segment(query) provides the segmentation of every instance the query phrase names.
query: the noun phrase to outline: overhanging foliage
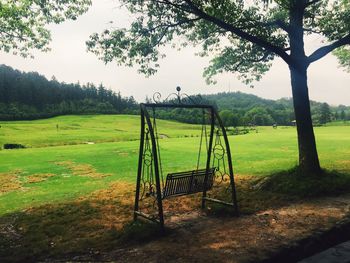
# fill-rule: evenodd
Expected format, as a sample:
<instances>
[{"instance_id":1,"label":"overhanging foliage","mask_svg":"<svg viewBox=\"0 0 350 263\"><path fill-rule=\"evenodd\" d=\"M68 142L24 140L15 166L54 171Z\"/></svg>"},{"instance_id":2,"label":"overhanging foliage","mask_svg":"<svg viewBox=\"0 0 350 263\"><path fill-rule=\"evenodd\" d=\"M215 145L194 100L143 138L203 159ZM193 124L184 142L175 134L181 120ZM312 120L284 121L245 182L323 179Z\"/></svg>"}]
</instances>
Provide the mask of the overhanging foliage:
<instances>
[{"instance_id":1,"label":"overhanging foliage","mask_svg":"<svg viewBox=\"0 0 350 263\"><path fill-rule=\"evenodd\" d=\"M299 33L291 20L291 12L301 11L303 26L302 34L313 35L319 35L328 43L323 47L317 49L307 58L306 63L311 63L321 58L335 49L350 43L350 10L348 1L342 0L289 0L269 1L253 0L249 1L237 0L130 0L121 0L122 4L136 17L129 29L116 29L106 30L100 34L93 34L87 42L88 50L95 53L106 63L112 61L129 66L139 66L139 72L149 75L154 74L159 67L159 59L165 56L159 48L168 44L181 48L190 44L202 46L201 56L213 56L210 65L205 69L204 74L209 82L213 81L212 77L218 73L227 72L235 72L247 83L260 79L262 75L270 69L272 61L277 55L290 65L296 64L291 53L291 43L290 38Z\"/></svg>"}]
</instances>

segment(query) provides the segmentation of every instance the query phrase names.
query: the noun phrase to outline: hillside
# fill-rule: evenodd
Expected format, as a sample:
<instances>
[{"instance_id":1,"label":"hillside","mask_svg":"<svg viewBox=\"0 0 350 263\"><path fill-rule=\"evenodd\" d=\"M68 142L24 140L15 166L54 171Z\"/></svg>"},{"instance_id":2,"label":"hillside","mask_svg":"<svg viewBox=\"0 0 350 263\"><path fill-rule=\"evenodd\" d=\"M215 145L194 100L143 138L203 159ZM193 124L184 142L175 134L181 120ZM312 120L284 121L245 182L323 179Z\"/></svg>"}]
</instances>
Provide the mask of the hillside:
<instances>
[{"instance_id":1,"label":"hillside","mask_svg":"<svg viewBox=\"0 0 350 263\"><path fill-rule=\"evenodd\" d=\"M223 117L225 120L225 115L229 115L227 111L231 111L231 123L228 125L246 125L249 123L257 125L270 125L274 123L281 125L290 125L295 118L294 115L293 103L291 98L284 98L277 100L272 100L264 99L254 95L237 92L221 93L210 95L203 95L203 98L210 101L215 102L220 112L226 111L226 113ZM314 124L324 124L331 121L345 121L350 120L350 107L342 105L336 106L331 106L326 103L310 101L312 116Z\"/></svg>"},{"instance_id":2,"label":"hillside","mask_svg":"<svg viewBox=\"0 0 350 263\"><path fill-rule=\"evenodd\" d=\"M105 114L128 113L135 113L137 102L131 97L122 97L120 93L116 93L107 89L101 84L97 87L90 82L86 85L74 84L69 84L62 82L58 82L54 77L50 80L36 72L25 73L4 65L0 65L0 120L23 120L45 118L59 115L74 114Z\"/></svg>"},{"instance_id":3,"label":"hillside","mask_svg":"<svg viewBox=\"0 0 350 263\"><path fill-rule=\"evenodd\" d=\"M206 95L203 97L211 101L215 101L219 111L231 111L235 119L231 125L246 125L250 123L257 125L271 125L275 123L282 125L289 125L294 118L294 113L293 108L287 106L277 102L278 101L264 99L254 95L237 92L224 93L220 93L211 95ZM222 116L224 120L226 118Z\"/></svg>"},{"instance_id":4,"label":"hillside","mask_svg":"<svg viewBox=\"0 0 350 263\"><path fill-rule=\"evenodd\" d=\"M60 115L79 114L138 114L138 104L133 97L122 97L120 93L107 89L101 83L98 87L91 83L85 85L75 84L69 84L57 81L54 77L50 80L35 72L25 73L0 64L0 120L26 120L47 118ZM292 99L268 100L254 95L237 92L231 92L208 95L201 95L205 102L216 105L226 126L269 125L275 124L282 125L290 125L295 120ZM324 124L331 121L345 121L350 119L350 107L342 106L330 106L326 103L322 103L311 101L312 115L314 124ZM202 123L202 112L198 110L171 109L159 111L156 117L188 123Z\"/></svg>"}]
</instances>

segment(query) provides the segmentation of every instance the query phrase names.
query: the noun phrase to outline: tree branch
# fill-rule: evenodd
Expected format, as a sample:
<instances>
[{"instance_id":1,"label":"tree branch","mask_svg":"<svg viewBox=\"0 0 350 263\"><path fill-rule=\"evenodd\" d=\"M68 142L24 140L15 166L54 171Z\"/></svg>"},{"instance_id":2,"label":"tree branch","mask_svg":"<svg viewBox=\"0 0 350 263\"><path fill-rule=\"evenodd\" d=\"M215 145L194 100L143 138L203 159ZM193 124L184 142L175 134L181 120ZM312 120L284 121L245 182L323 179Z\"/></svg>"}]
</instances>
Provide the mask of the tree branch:
<instances>
[{"instance_id":1,"label":"tree branch","mask_svg":"<svg viewBox=\"0 0 350 263\"><path fill-rule=\"evenodd\" d=\"M193 22L201 20L203 18L196 18L192 19L188 19L179 21L175 23L164 24L160 24L154 27L147 30L147 32L151 32L157 30L158 28L162 28L167 29L183 25L183 24L187 24Z\"/></svg>"},{"instance_id":2,"label":"tree branch","mask_svg":"<svg viewBox=\"0 0 350 263\"><path fill-rule=\"evenodd\" d=\"M322 0L314 0L307 2L305 5L306 8L321 1Z\"/></svg>"},{"instance_id":3,"label":"tree branch","mask_svg":"<svg viewBox=\"0 0 350 263\"><path fill-rule=\"evenodd\" d=\"M3 31L1 28L0 31L0 35L4 35L8 37L22 41L28 41L28 39L26 38L21 34L16 35L9 32Z\"/></svg>"},{"instance_id":4,"label":"tree branch","mask_svg":"<svg viewBox=\"0 0 350 263\"><path fill-rule=\"evenodd\" d=\"M322 58L337 48L338 48L345 45L350 44L350 34L348 34L348 35L329 45L322 47L318 49L314 52L308 57L308 62L311 63L312 63Z\"/></svg>"},{"instance_id":5,"label":"tree branch","mask_svg":"<svg viewBox=\"0 0 350 263\"><path fill-rule=\"evenodd\" d=\"M286 32L289 33L290 29L290 28L287 24L282 21L282 20L279 19L277 20L266 23L261 23L262 25L271 26L276 26L280 28Z\"/></svg>"},{"instance_id":6,"label":"tree branch","mask_svg":"<svg viewBox=\"0 0 350 263\"><path fill-rule=\"evenodd\" d=\"M177 4L172 2L168 0L152 0L160 4L169 5L176 8L186 12L190 12L189 11L185 6L181 4Z\"/></svg>"},{"instance_id":7,"label":"tree branch","mask_svg":"<svg viewBox=\"0 0 350 263\"><path fill-rule=\"evenodd\" d=\"M274 53L281 57L285 62L289 64L290 62L290 57L284 50L284 49L274 45L256 36L250 34L236 27L221 20L206 13L202 10L197 7L191 0L184 0L189 6L191 9L192 13L202 18L207 21L211 22L216 25L242 38L259 46L264 48L269 51Z\"/></svg>"},{"instance_id":8,"label":"tree branch","mask_svg":"<svg viewBox=\"0 0 350 263\"><path fill-rule=\"evenodd\" d=\"M310 28L303 28L303 31L312 33L317 34L321 34L322 32L323 31L314 30Z\"/></svg>"},{"instance_id":9,"label":"tree branch","mask_svg":"<svg viewBox=\"0 0 350 263\"><path fill-rule=\"evenodd\" d=\"M289 33L290 27L285 23L282 20L278 19L279 20L275 20L268 22L266 22L254 21L254 24L249 25L251 26L240 27L239 29L243 31L243 30L255 28L257 24L258 25L268 27L272 27L279 28L283 30L288 33Z\"/></svg>"},{"instance_id":10,"label":"tree branch","mask_svg":"<svg viewBox=\"0 0 350 263\"><path fill-rule=\"evenodd\" d=\"M269 52L265 52L263 56L261 58L253 59L243 60L238 63L233 69L233 70L237 71L242 64L243 66L243 64L248 62L251 63L257 63L265 61L271 53Z\"/></svg>"}]
</instances>

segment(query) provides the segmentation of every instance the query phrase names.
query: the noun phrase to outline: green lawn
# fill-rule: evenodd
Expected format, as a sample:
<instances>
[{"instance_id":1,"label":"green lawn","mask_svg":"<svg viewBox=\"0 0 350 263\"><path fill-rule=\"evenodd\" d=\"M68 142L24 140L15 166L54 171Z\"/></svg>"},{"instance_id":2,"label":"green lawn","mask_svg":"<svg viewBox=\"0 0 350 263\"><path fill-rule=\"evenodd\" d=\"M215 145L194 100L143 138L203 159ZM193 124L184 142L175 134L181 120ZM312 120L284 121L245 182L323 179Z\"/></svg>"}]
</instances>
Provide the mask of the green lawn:
<instances>
[{"instance_id":1,"label":"green lawn","mask_svg":"<svg viewBox=\"0 0 350 263\"><path fill-rule=\"evenodd\" d=\"M329 123L326 124L326 126L350 126L350 121L348 120L346 121L333 121Z\"/></svg>"},{"instance_id":2,"label":"green lawn","mask_svg":"<svg viewBox=\"0 0 350 263\"><path fill-rule=\"evenodd\" d=\"M139 139L139 128L140 120L139 116L131 115L74 115L72 116L61 116L48 119L29 121L0 121L0 146L6 143L16 143L21 144L27 147L37 147L80 144L90 142L96 143L105 142L130 141ZM200 131L200 126L161 120L157 122L162 129L161 133L171 138L195 135L198 135Z\"/></svg>"},{"instance_id":3,"label":"green lawn","mask_svg":"<svg viewBox=\"0 0 350 263\"><path fill-rule=\"evenodd\" d=\"M99 189L108 187L110 182L120 180L135 183L136 175L139 141L135 140L139 137L139 117L122 115L116 116L68 116L36 121L10 122L1 122L0 143L8 142L25 144L33 148L0 151L0 176L16 172L15 178L22 186L18 189L0 194L0 214L16 211L25 208L51 202L59 202L73 199ZM296 131L294 127L280 127L276 129L269 127L258 127L258 133L252 132L246 135L229 136L233 159L235 173L242 175L250 175L263 176L291 168L297 164L297 150ZM199 141L199 126L165 121L159 121L159 132L169 137L160 140L164 173L195 168ZM315 127L320 158L322 167L332 170L336 170L350 174L350 126ZM74 166L84 165L84 169L89 167L96 173L110 175L105 177L89 177L76 175L72 169L66 165L61 164L68 161ZM46 174L47 172L54 175L41 182L33 183L28 183L28 178L34 174ZM96 144L77 144L92 141ZM59 131L56 131L56 123L59 123ZM50 145L60 145L62 146L41 147ZM66 145L74 143L79 145Z\"/></svg>"}]
</instances>

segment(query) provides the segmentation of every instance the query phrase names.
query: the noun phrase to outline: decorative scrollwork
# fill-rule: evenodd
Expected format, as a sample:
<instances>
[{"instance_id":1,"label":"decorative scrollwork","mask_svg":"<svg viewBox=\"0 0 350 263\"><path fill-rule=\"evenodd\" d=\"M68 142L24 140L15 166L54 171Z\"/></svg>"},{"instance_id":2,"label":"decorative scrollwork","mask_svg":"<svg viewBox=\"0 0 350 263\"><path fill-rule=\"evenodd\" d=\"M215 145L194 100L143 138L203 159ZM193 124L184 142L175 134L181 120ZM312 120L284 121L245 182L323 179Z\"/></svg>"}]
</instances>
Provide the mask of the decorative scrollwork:
<instances>
[{"instance_id":1,"label":"decorative scrollwork","mask_svg":"<svg viewBox=\"0 0 350 263\"><path fill-rule=\"evenodd\" d=\"M219 185L223 183L229 182L230 178L229 174L228 174L224 171L220 170L216 170L215 175L215 181L216 185Z\"/></svg>"},{"instance_id":2,"label":"decorative scrollwork","mask_svg":"<svg viewBox=\"0 0 350 263\"><path fill-rule=\"evenodd\" d=\"M150 144L149 131L147 128L145 131L145 139L144 150L142 156L143 165L141 181L142 188L141 191L140 200L142 200L148 197L155 197L156 195L156 187L154 178L153 163L153 156L152 149Z\"/></svg>"},{"instance_id":3,"label":"decorative scrollwork","mask_svg":"<svg viewBox=\"0 0 350 263\"><path fill-rule=\"evenodd\" d=\"M215 176L215 181L216 185L220 185L220 184L228 182L230 179L230 177L226 170L227 154L224 146L221 140L222 135L219 129L218 128L215 132L216 136L215 137L214 145L212 150L213 158L213 162L212 166L217 168L216 169Z\"/></svg>"},{"instance_id":4,"label":"decorative scrollwork","mask_svg":"<svg viewBox=\"0 0 350 263\"><path fill-rule=\"evenodd\" d=\"M146 151L143 156L144 165L147 167L150 167L152 164L152 155L151 151Z\"/></svg>"},{"instance_id":5,"label":"decorative scrollwork","mask_svg":"<svg viewBox=\"0 0 350 263\"><path fill-rule=\"evenodd\" d=\"M222 160L224 158L225 154L225 150L223 146L219 144L218 144L214 146L213 150L214 158L218 160Z\"/></svg>"},{"instance_id":6,"label":"decorative scrollwork","mask_svg":"<svg viewBox=\"0 0 350 263\"><path fill-rule=\"evenodd\" d=\"M162 97L161 93L157 92L153 94L153 101L156 103L161 103L161 97Z\"/></svg>"},{"instance_id":7,"label":"decorative scrollwork","mask_svg":"<svg viewBox=\"0 0 350 263\"><path fill-rule=\"evenodd\" d=\"M202 97L199 95L194 96L190 96L185 93L181 93L181 87L177 86L176 91L178 92L169 94L164 100L162 100L162 96L160 92L157 92L153 94L153 102L157 104L164 103L169 103L183 105L189 105L187 104L196 105L200 105L202 101Z\"/></svg>"}]
</instances>

